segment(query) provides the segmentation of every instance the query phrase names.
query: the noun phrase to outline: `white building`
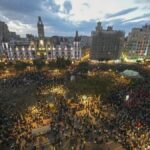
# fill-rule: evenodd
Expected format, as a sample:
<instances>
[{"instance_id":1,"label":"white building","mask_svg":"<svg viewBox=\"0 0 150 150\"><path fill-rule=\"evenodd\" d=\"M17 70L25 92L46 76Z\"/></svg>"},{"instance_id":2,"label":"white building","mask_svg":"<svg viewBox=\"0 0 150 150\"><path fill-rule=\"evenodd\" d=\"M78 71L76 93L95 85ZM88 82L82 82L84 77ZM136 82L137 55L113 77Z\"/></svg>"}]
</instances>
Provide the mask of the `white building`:
<instances>
[{"instance_id":1,"label":"white building","mask_svg":"<svg viewBox=\"0 0 150 150\"><path fill-rule=\"evenodd\" d=\"M129 56L146 56L150 55L150 25L147 25L147 24L141 28L133 28L131 32L129 33L127 41L126 48L128 50L129 54Z\"/></svg>"},{"instance_id":2,"label":"white building","mask_svg":"<svg viewBox=\"0 0 150 150\"><path fill-rule=\"evenodd\" d=\"M74 39L72 43L71 44L68 42L64 40L65 41L60 41L56 43L50 38L45 38L44 35L44 26L42 22L42 20L39 16L38 25L37 23L39 37L37 38L35 38L30 41L27 40L27 39L23 41L15 41L7 43L2 43L2 49L3 53L5 53L6 58L8 61L23 60L23 61L27 60L40 59L51 60L59 58L62 58L74 60L80 60L81 58L81 52L80 39L77 31Z\"/></svg>"},{"instance_id":3,"label":"white building","mask_svg":"<svg viewBox=\"0 0 150 150\"><path fill-rule=\"evenodd\" d=\"M80 60L81 58L81 52L80 41L79 41L75 38L74 42L70 45L69 45L65 42L60 42L60 44L54 44L50 39L46 39L42 40L36 39L29 42L24 43L20 42L12 43L2 43L2 46L1 44L3 54L5 53L8 61L25 60L41 59L50 60L56 59L58 58L62 58L74 60Z\"/></svg>"}]
</instances>

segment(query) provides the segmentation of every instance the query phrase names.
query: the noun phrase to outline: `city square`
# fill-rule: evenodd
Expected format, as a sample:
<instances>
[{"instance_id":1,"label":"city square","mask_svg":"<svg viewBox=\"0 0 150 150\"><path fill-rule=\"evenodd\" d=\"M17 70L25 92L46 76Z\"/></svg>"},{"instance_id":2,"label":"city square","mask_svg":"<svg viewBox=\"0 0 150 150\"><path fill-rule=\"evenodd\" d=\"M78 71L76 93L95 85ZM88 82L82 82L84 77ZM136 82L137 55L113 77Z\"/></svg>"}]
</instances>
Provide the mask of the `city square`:
<instances>
[{"instance_id":1,"label":"city square","mask_svg":"<svg viewBox=\"0 0 150 150\"><path fill-rule=\"evenodd\" d=\"M78 65L71 66L61 75L61 70L58 72L59 76L54 77L53 73L49 74L45 70L43 71L17 72L15 76L11 74L7 76L8 72L6 72L6 76L1 80L1 115L0 119L2 124L1 129L1 144L2 148L8 149L9 146L12 149L63 149L67 150L74 149L78 150L96 146L98 150L99 148L107 147L108 143L116 143L113 145L119 147L122 149L143 149L148 150L150 145L149 136L150 132L149 125L150 121L149 119L150 111L148 106L149 104L149 84L149 66L147 65L109 64L102 64L101 63L94 65L90 64L90 65L86 73L81 73L83 68L78 69ZM127 68L138 70L144 79L128 78L119 73ZM72 75L75 76L74 80L70 80ZM59 71L51 70L50 72L57 72ZM7 91L9 88L9 98ZM129 95L128 99L125 98Z\"/></svg>"},{"instance_id":2,"label":"city square","mask_svg":"<svg viewBox=\"0 0 150 150\"><path fill-rule=\"evenodd\" d=\"M150 6L150 0L144 0L74 0L0 0L0 150L150 150Z\"/></svg>"}]
</instances>

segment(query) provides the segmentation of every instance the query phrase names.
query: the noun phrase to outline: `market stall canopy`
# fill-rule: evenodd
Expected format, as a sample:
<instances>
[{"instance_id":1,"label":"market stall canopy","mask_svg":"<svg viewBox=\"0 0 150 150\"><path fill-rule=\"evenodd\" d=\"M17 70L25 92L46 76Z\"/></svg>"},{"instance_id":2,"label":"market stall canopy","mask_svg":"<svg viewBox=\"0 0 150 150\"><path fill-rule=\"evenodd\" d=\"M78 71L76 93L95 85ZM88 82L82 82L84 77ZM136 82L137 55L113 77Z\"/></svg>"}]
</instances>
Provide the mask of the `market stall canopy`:
<instances>
[{"instance_id":1,"label":"market stall canopy","mask_svg":"<svg viewBox=\"0 0 150 150\"><path fill-rule=\"evenodd\" d=\"M122 75L126 77L133 78L142 78L140 79L144 78L139 74L139 72L132 70L123 70L125 71L121 72L121 76Z\"/></svg>"}]
</instances>

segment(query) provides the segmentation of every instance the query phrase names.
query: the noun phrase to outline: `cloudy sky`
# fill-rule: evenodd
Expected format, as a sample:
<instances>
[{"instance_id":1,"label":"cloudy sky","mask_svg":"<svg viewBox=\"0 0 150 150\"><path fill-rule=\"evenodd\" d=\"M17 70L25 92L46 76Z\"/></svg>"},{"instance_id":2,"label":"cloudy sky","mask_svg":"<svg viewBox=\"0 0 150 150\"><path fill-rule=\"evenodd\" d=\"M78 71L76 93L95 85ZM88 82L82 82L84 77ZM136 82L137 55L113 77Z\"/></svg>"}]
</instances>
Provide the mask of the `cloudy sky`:
<instances>
[{"instance_id":1,"label":"cloudy sky","mask_svg":"<svg viewBox=\"0 0 150 150\"><path fill-rule=\"evenodd\" d=\"M41 15L45 28L45 32L46 36L59 35L63 35L67 36L74 35L75 30L78 30L80 34L85 35L90 35L91 31L95 28L97 21L101 21L105 29L109 25L113 25L114 28L123 30L127 33L134 27L140 27L146 23L150 23L150 0L0 0L0 20L6 22L10 30L14 31L23 36L27 33L31 33L37 36L37 27L36 29L37 21L37 17Z\"/></svg>"}]
</instances>

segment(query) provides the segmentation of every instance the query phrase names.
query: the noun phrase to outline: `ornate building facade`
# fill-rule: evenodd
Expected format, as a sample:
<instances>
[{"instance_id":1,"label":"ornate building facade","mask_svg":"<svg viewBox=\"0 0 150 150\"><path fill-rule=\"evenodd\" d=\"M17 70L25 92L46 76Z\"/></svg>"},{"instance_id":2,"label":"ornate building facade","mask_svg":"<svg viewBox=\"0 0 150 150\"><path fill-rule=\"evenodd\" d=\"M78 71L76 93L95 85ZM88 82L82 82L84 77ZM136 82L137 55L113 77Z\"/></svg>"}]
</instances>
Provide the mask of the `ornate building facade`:
<instances>
[{"instance_id":1,"label":"ornate building facade","mask_svg":"<svg viewBox=\"0 0 150 150\"><path fill-rule=\"evenodd\" d=\"M57 42L55 42L51 39L53 38L46 38L44 35L44 26L41 17L40 18L39 16L37 25L38 33L38 38L34 38L31 40L26 39L25 41L18 41L6 43L2 43L2 50L3 54L5 54L7 60L12 61L20 60L22 61L38 59L50 60L57 59L58 57L67 59L76 60L80 60L81 58L81 52L80 39L77 31L73 42L74 43L70 43L65 40L60 40Z\"/></svg>"}]
</instances>

